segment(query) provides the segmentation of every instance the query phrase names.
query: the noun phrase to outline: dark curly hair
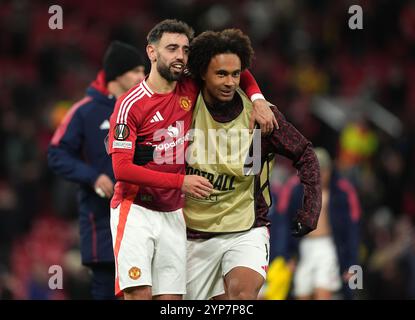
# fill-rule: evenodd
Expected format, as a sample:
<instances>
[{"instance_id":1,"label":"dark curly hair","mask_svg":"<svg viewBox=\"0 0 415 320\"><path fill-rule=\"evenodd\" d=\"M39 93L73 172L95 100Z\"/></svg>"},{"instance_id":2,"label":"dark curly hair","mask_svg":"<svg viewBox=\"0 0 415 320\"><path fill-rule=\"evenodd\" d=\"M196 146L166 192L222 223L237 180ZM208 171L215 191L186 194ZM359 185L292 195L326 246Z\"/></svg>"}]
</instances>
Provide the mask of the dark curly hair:
<instances>
[{"instance_id":1,"label":"dark curly hair","mask_svg":"<svg viewBox=\"0 0 415 320\"><path fill-rule=\"evenodd\" d=\"M241 61L241 69L244 70L250 67L254 55L254 51L251 45L251 42L248 36L238 29L227 29L218 32L210 31L204 32L197 36L190 45L190 51L188 63L188 68L193 77L200 82L201 80L201 76L204 75L212 58L216 55L224 53L232 53L237 55Z\"/></svg>"},{"instance_id":2,"label":"dark curly hair","mask_svg":"<svg viewBox=\"0 0 415 320\"><path fill-rule=\"evenodd\" d=\"M152 44L158 42L161 38L164 33L174 33L183 34L187 36L190 43L194 36L194 30L187 24L185 22L174 19L167 19L162 21L152 28L148 34L147 37L148 44Z\"/></svg>"}]
</instances>

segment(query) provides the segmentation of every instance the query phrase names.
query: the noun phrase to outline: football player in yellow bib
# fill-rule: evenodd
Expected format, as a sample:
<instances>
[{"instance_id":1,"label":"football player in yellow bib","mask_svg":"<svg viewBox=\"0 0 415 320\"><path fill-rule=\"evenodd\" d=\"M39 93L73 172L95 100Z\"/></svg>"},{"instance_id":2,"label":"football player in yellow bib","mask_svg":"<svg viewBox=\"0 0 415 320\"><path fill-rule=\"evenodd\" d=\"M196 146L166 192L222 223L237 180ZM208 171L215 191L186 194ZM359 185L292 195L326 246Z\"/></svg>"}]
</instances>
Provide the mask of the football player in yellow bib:
<instances>
[{"instance_id":1,"label":"football player in yellow bib","mask_svg":"<svg viewBox=\"0 0 415 320\"><path fill-rule=\"evenodd\" d=\"M298 212L293 229L293 235L302 236L316 228L321 206L321 194L319 166L311 143L294 128L275 107L271 107L280 127L268 136L262 136L258 133L250 134L248 129L252 103L239 88L241 72L249 67L253 54L249 38L239 30L229 29L221 32L204 32L194 39L191 45L188 67L196 80L200 82L202 89L197 100L193 117L193 133L186 157L187 165L187 174L195 174L203 176L210 180L214 190L210 196L200 200L187 195L184 213L188 231L187 254L187 292L186 299L256 299L266 277L269 259L269 222L267 218L268 206L264 196L264 190L268 183L261 183L261 172L269 166L270 159L277 153L292 160L305 189L303 208Z\"/></svg>"}]
</instances>

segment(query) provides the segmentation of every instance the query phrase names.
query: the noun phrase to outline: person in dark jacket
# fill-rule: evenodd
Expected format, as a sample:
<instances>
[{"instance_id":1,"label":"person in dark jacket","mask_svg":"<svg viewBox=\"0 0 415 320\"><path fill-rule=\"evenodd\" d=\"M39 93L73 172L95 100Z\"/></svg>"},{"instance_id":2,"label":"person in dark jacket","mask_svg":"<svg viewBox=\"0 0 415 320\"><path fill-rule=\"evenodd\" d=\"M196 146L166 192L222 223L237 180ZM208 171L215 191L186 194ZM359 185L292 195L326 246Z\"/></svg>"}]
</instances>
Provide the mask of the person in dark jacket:
<instances>
[{"instance_id":1,"label":"person in dark jacket","mask_svg":"<svg viewBox=\"0 0 415 320\"><path fill-rule=\"evenodd\" d=\"M84 98L72 106L59 126L53 136L48 151L48 165L57 174L68 180L79 183L80 188L78 197L82 263L90 268L92 272L92 298L97 299L114 299L114 289L115 268L110 223L110 217L109 200L112 196L115 181L110 158L106 152L104 141L110 127L109 118L113 111L116 99L144 78L144 61L137 49L127 44L115 40L107 50L104 57L103 68L88 88Z\"/></svg>"},{"instance_id":2,"label":"person in dark jacket","mask_svg":"<svg viewBox=\"0 0 415 320\"><path fill-rule=\"evenodd\" d=\"M301 207L303 195L303 188L296 176L288 180L279 193L275 216L272 220L274 229L271 230L271 252L274 244L278 249L278 255L283 257L289 261L298 254L294 276L293 291L294 297L298 299L333 299L333 294L343 287L343 297L347 299L352 297L351 291L347 284L352 275L349 271L350 266L358 264L360 205L355 189L350 182L344 178L340 177L333 165L330 156L324 148L316 148L315 152L319 161L322 181L322 208L319 221L316 229L305 237L298 241L291 237L284 239L280 238L285 236L275 230L282 230L281 225L285 225L285 229L288 229L288 225L297 211ZM282 243L285 248L280 248Z\"/></svg>"}]
</instances>

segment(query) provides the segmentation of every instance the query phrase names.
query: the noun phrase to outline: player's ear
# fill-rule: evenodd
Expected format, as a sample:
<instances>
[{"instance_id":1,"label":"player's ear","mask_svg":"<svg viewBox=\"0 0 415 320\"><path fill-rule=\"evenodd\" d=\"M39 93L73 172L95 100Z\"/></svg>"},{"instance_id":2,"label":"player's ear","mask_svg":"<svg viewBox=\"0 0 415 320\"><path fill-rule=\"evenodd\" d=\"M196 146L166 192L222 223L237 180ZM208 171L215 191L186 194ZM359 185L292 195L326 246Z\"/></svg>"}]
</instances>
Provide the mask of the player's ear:
<instances>
[{"instance_id":1,"label":"player's ear","mask_svg":"<svg viewBox=\"0 0 415 320\"><path fill-rule=\"evenodd\" d=\"M157 61L156 49L154 45L150 44L148 46L147 44L146 51L149 59L152 63L156 61Z\"/></svg>"}]
</instances>

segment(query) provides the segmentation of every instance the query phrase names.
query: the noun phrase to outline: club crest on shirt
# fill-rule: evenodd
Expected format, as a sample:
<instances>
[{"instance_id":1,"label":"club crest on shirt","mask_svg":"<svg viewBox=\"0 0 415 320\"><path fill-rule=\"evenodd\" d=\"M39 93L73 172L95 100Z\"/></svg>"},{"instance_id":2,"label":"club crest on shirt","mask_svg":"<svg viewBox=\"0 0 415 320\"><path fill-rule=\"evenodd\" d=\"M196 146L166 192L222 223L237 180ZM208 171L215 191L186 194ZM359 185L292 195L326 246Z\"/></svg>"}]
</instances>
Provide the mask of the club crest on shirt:
<instances>
[{"instance_id":1,"label":"club crest on shirt","mask_svg":"<svg viewBox=\"0 0 415 320\"><path fill-rule=\"evenodd\" d=\"M129 127L125 124L118 124L115 126L114 133L114 138L117 140L124 140L128 138L130 133L130 131Z\"/></svg>"},{"instance_id":2,"label":"club crest on shirt","mask_svg":"<svg viewBox=\"0 0 415 320\"><path fill-rule=\"evenodd\" d=\"M181 108L185 111L189 111L191 107L191 100L186 96L184 97L180 97L179 101L180 105Z\"/></svg>"},{"instance_id":3,"label":"club crest on shirt","mask_svg":"<svg viewBox=\"0 0 415 320\"><path fill-rule=\"evenodd\" d=\"M135 267L131 267L129 271L129 277L134 280L136 280L140 278L141 274L141 270L137 267L133 266Z\"/></svg>"}]
</instances>

